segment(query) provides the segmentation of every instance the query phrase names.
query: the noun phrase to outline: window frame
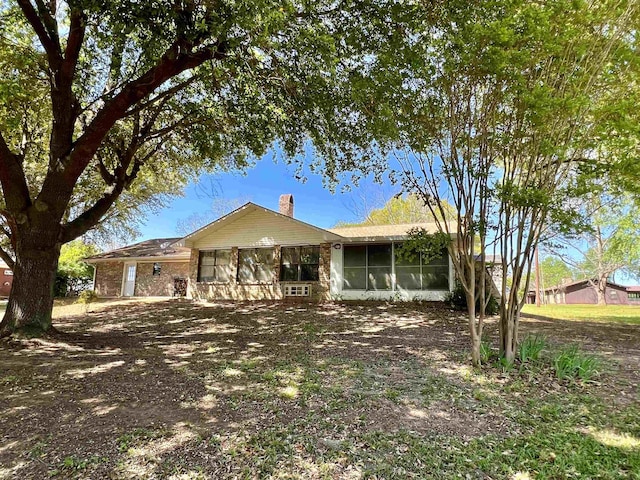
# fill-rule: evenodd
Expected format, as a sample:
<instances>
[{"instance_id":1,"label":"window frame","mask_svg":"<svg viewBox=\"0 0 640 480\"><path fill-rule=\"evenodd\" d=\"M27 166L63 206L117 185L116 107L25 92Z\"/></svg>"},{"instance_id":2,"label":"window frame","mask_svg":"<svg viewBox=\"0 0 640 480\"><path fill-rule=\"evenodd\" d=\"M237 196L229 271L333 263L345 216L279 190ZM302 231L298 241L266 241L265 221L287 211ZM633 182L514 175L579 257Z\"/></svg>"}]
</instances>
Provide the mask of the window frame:
<instances>
[{"instance_id":1,"label":"window frame","mask_svg":"<svg viewBox=\"0 0 640 480\"><path fill-rule=\"evenodd\" d=\"M214 250L203 250L199 251L197 273L197 283L216 283L225 284L231 282L232 274L231 266L232 262L231 255L232 249L216 249ZM205 265L204 266L213 268L213 275L210 277L203 277L202 272L203 263L202 262L204 256L211 257L210 253L213 254L213 263ZM226 280L221 280L217 278L217 267L222 267L227 266L227 276ZM224 264L218 264L219 252L228 252L228 263Z\"/></svg>"},{"instance_id":2,"label":"window frame","mask_svg":"<svg viewBox=\"0 0 640 480\"><path fill-rule=\"evenodd\" d=\"M251 247L247 248L238 248L236 274L236 282L243 285L268 284L273 284L275 269L275 251L274 247ZM261 250L270 252L270 263L261 262L253 264L253 278L250 280L240 280L240 274L241 268L243 267L241 258L243 252L252 251L256 253ZM271 276L270 280L262 281L257 279L257 270L264 265L269 265Z\"/></svg>"},{"instance_id":3,"label":"window frame","mask_svg":"<svg viewBox=\"0 0 640 480\"><path fill-rule=\"evenodd\" d=\"M343 248L342 289L346 291L360 291L383 292L387 292L394 291L395 283L395 270L394 247L393 241L389 243L378 243L364 244L344 245ZM391 261L389 267L385 265L370 265L369 250L369 246L385 246L389 245L391 249L390 257ZM373 269L377 269L390 268L390 288L386 289L381 288L375 289L370 287L370 267ZM354 271L359 271L364 270L365 288L350 288L346 287L346 280L345 269L350 269ZM346 266L345 258L345 252L350 248L356 248L358 247L364 247L364 265Z\"/></svg>"},{"instance_id":4,"label":"window frame","mask_svg":"<svg viewBox=\"0 0 640 480\"><path fill-rule=\"evenodd\" d=\"M396 254L396 248L400 246L403 242L397 242L393 241L389 243L375 243L343 245L342 278L342 290L346 291L387 292L391 291L396 292L402 290L412 292L445 292L451 290L451 268L449 254L447 249L443 249L442 262L434 265L424 264L422 254L419 254L418 260L412 265L398 265ZM369 247L376 245L388 245L391 245L391 289L374 289L370 288L369 255ZM400 287L398 280L398 269L404 267L408 269L417 270L420 283L419 289ZM425 282L424 275L432 270L437 274L438 269L442 269L446 267L447 286L443 288L429 288L425 287ZM349 269L356 270L364 269L365 279L365 288L348 288L346 284L346 273ZM364 247L364 257L365 263L361 266L346 266L345 256L347 249L355 247ZM373 268L382 268L378 266Z\"/></svg>"},{"instance_id":5,"label":"window frame","mask_svg":"<svg viewBox=\"0 0 640 480\"><path fill-rule=\"evenodd\" d=\"M152 276L160 276L162 271L162 267L161 262L154 262L152 265Z\"/></svg>"},{"instance_id":6,"label":"window frame","mask_svg":"<svg viewBox=\"0 0 640 480\"><path fill-rule=\"evenodd\" d=\"M280 265L278 278L281 283L300 282L318 282L320 278L319 275L319 269L321 252L319 245L298 245L296 246L281 246L280 251ZM312 249L317 252L318 263L306 263L302 261L302 249ZM283 260L284 260L283 250L287 249L296 250L297 263L291 263L285 264ZM315 279L306 280L302 280L303 266L315 266ZM285 265L291 267L295 266L296 272L296 280L287 280L283 278L284 269Z\"/></svg>"}]
</instances>

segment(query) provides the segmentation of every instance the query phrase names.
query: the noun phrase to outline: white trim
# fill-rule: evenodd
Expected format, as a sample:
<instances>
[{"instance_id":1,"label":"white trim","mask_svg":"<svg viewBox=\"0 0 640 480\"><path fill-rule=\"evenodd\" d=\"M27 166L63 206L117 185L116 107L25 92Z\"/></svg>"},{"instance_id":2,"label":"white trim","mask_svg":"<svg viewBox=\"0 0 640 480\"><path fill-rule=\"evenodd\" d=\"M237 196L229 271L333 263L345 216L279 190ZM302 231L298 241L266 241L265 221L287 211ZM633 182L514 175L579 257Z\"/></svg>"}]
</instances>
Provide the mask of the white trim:
<instances>
[{"instance_id":1,"label":"white trim","mask_svg":"<svg viewBox=\"0 0 640 480\"><path fill-rule=\"evenodd\" d=\"M246 215L252 211L262 211L277 217L286 219L289 221L299 224L324 235L324 241L341 240L343 237L328 230L320 228L292 217L280 213L253 203L249 202L244 205L224 216L216 220L186 236L181 240L185 247L191 247L196 240L204 234L215 228L220 228L228 223L235 221L237 217L241 217Z\"/></svg>"}]
</instances>

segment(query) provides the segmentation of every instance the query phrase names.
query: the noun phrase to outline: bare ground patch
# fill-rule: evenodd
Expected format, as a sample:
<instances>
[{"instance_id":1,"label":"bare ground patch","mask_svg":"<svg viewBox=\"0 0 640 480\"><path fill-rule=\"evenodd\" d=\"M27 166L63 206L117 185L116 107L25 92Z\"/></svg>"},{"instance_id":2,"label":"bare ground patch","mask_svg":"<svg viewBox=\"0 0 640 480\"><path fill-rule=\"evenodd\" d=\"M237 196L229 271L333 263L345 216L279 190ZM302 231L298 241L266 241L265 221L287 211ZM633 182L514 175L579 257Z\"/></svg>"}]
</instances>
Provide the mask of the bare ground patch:
<instances>
[{"instance_id":1,"label":"bare ground patch","mask_svg":"<svg viewBox=\"0 0 640 480\"><path fill-rule=\"evenodd\" d=\"M426 440L447 438L466 442L489 435L498 439L518 434L523 428L512 413L525 398L510 393L515 380L492 368L475 373L468 365L466 324L459 314L438 305L389 304L381 303L315 305L272 303L227 303L200 305L181 300L118 302L81 312L71 311L56 323L61 333L46 339L4 341L0 349L0 477L39 478L50 476L89 478L257 478L280 470L302 478L360 478L363 468L348 460L360 449L371 448L360 439L381 433L408 432ZM525 320L522 331L545 333L553 343L578 342L589 350L612 359L616 366L610 381L592 387L595 394L637 401L640 349L637 326L565 323ZM542 373L542 387L530 390L529 397L563 394L568 388Z\"/></svg>"}]
</instances>

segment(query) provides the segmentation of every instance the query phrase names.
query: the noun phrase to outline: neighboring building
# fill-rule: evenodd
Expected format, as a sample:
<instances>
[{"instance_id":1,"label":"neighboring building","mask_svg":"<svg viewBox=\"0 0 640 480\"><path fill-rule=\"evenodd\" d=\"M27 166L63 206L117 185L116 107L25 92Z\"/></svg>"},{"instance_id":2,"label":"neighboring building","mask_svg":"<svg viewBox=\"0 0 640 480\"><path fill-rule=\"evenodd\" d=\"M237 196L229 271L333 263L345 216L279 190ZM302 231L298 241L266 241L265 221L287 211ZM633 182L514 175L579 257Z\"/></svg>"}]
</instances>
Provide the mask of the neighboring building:
<instances>
[{"instance_id":1,"label":"neighboring building","mask_svg":"<svg viewBox=\"0 0 640 480\"><path fill-rule=\"evenodd\" d=\"M544 303L551 304L597 304L597 290L590 280L584 280L576 281L553 287L543 289ZM606 304L628 304L629 302L627 287L611 282L607 282L605 293Z\"/></svg>"},{"instance_id":2,"label":"neighboring building","mask_svg":"<svg viewBox=\"0 0 640 480\"><path fill-rule=\"evenodd\" d=\"M11 290L11 286L13 281L13 272L4 261L0 260L0 298L5 298L9 296Z\"/></svg>"},{"instance_id":3,"label":"neighboring building","mask_svg":"<svg viewBox=\"0 0 640 480\"><path fill-rule=\"evenodd\" d=\"M627 288L626 286L627 293L628 303L634 305L640 305L640 286L628 286Z\"/></svg>"},{"instance_id":4,"label":"neighboring building","mask_svg":"<svg viewBox=\"0 0 640 480\"><path fill-rule=\"evenodd\" d=\"M426 264L419 258L412 262L396 260L393 250L405 239L410 228L419 227L436 232L433 224L388 225L323 229L293 218L293 196L281 195L279 213L250 202L184 238L150 240L91 257L87 261L96 267L94 283L98 296L172 296L178 285L187 284L187 297L197 299L280 299L286 297L304 297L318 300L341 299L417 299L441 301L453 286L452 266L446 251L441 257Z\"/></svg>"}]
</instances>

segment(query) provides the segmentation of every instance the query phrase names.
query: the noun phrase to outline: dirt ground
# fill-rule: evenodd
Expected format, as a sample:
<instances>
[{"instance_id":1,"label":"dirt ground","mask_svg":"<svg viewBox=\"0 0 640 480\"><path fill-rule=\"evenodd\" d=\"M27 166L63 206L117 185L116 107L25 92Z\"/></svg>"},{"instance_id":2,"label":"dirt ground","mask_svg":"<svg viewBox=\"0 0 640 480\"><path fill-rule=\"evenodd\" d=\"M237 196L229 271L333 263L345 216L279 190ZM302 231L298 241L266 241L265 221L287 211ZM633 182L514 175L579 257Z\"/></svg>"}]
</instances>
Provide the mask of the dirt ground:
<instances>
[{"instance_id":1,"label":"dirt ground","mask_svg":"<svg viewBox=\"0 0 640 480\"><path fill-rule=\"evenodd\" d=\"M509 435L518 430L496 403L483 401L471 379L467 349L468 337L464 318L440 305L375 303L314 305L277 303L226 303L202 305L183 300L117 302L88 313L80 309L54 322L60 332L47 339L7 340L0 344L0 478L230 478L263 476L243 463L262 447L250 443L276 426L303 429L316 444L313 455L300 457L309 463L296 466L305 478L323 477L322 468L312 464L328 450L335 449L352 429L364 432L409 430L426 436L443 435L472 440L482 434ZM522 334L541 332L554 344L574 342L608 360L616 373L596 389L595 394L610 397L613 402L635 399L640 381L640 326L523 319ZM353 478L350 465L332 465L331 478ZM508 381L493 371L484 374L496 381ZM495 338L496 323L487 324L489 338ZM562 388L550 381L544 388Z\"/></svg>"}]
</instances>

